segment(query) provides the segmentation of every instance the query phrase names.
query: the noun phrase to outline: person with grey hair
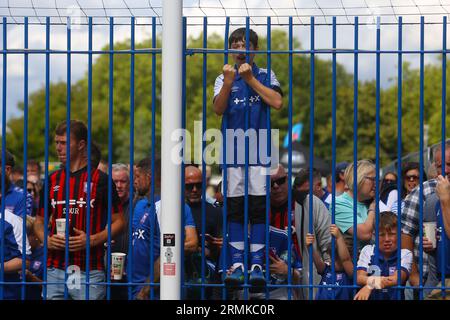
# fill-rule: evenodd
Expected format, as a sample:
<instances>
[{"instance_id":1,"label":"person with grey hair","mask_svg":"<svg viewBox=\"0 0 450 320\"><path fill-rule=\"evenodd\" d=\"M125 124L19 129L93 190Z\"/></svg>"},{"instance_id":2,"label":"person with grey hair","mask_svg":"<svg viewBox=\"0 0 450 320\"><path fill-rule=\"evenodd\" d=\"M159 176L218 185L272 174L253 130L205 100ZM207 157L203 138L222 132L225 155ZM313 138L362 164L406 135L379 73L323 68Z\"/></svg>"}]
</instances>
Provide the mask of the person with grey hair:
<instances>
[{"instance_id":1,"label":"person with grey hair","mask_svg":"<svg viewBox=\"0 0 450 320\"><path fill-rule=\"evenodd\" d=\"M121 252L128 255L129 241L130 196L130 170L128 165L121 163L112 164L112 179L116 187L119 198L123 208L124 226L123 232L114 238L111 243L111 252ZM126 300L128 289L126 286L111 286L111 300ZM125 283L127 282L127 275L125 275L120 282Z\"/></svg>"},{"instance_id":2,"label":"person with grey hair","mask_svg":"<svg viewBox=\"0 0 450 320\"><path fill-rule=\"evenodd\" d=\"M366 244L372 239L375 217L375 203L373 200L375 196L375 165L369 160L359 160L357 163L357 173L356 180L358 189L354 190L354 164L352 163L345 169L344 179L349 190L335 198L335 207L330 206L330 214L335 213L335 222L343 234L351 255L353 252L353 235L356 231L356 238L360 241L360 247ZM354 198L356 198L356 216L357 230L354 230ZM369 207L365 203L372 201Z\"/></svg>"}]
</instances>

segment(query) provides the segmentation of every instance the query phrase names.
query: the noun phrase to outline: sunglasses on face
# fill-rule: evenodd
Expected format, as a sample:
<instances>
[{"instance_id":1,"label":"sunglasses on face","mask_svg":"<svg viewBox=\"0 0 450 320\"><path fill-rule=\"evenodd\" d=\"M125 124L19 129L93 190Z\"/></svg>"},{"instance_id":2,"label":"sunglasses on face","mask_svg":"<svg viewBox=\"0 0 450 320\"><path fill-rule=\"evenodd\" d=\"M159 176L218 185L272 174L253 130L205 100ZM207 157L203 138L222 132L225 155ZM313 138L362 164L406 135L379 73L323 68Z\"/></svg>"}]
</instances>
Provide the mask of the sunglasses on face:
<instances>
[{"instance_id":1,"label":"sunglasses on face","mask_svg":"<svg viewBox=\"0 0 450 320\"><path fill-rule=\"evenodd\" d=\"M202 188L202 182L198 182L200 183L193 183L185 184L185 189L190 192L192 191L194 187L198 190L201 190Z\"/></svg>"},{"instance_id":2,"label":"sunglasses on face","mask_svg":"<svg viewBox=\"0 0 450 320\"><path fill-rule=\"evenodd\" d=\"M384 179L384 182L387 183L394 183L397 181L393 179Z\"/></svg>"},{"instance_id":3,"label":"sunglasses on face","mask_svg":"<svg viewBox=\"0 0 450 320\"><path fill-rule=\"evenodd\" d=\"M419 180L419 176L415 175L406 175L405 178L405 180L413 182L415 182Z\"/></svg>"},{"instance_id":4,"label":"sunglasses on face","mask_svg":"<svg viewBox=\"0 0 450 320\"><path fill-rule=\"evenodd\" d=\"M371 182L375 182L376 181L376 177L365 176L364 178L371 181Z\"/></svg>"},{"instance_id":5,"label":"sunglasses on face","mask_svg":"<svg viewBox=\"0 0 450 320\"><path fill-rule=\"evenodd\" d=\"M283 185L286 181L287 177L286 176L275 180L271 180L271 187L273 188L276 182L277 186L279 186Z\"/></svg>"}]
</instances>

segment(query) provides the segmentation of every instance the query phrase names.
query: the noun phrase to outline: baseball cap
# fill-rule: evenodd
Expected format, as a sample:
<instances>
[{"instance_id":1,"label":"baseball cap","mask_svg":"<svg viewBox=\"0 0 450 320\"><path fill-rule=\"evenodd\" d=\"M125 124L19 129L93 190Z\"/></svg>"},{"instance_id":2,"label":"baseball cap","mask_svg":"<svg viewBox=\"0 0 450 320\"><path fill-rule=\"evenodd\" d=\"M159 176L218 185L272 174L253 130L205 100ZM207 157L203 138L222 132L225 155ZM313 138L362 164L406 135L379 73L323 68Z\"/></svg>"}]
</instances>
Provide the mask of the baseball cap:
<instances>
[{"instance_id":1,"label":"baseball cap","mask_svg":"<svg viewBox=\"0 0 450 320\"><path fill-rule=\"evenodd\" d=\"M349 164L348 162L341 162L336 165L336 173L337 175L341 173L344 173L346 169Z\"/></svg>"},{"instance_id":2,"label":"baseball cap","mask_svg":"<svg viewBox=\"0 0 450 320\"><path fill-rule=\"evenodd\" d=\"M13 155L7 150L5 150L5 165L9 166L14 167L15 163L15 160ZM2 157L1 159L2 154L2 150L0 148L0 165L2 162Z\"/></svg>"}]
</instances>

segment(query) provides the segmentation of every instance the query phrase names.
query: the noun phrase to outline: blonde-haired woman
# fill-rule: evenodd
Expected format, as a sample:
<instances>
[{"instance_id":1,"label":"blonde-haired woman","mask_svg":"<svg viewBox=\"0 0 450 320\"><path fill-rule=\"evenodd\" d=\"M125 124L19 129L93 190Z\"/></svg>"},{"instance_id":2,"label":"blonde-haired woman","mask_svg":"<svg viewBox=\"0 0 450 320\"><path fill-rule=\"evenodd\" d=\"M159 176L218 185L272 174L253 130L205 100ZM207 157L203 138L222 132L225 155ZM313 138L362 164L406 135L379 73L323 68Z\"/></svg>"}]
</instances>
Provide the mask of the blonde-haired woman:
<instances>
[{"instance_id":1,"label":"blonde-haired woman","mask_svg":"<svg viewBox=\"0 0 450 320\"><path fill-rule=\"evenodd\" d=\"M335 223L344 235L349 249L353 246L351 246L354 232L354 198L357 198L356 207L356 218L357 228L356 233L357 239L365 243L371 240L374 228L375 214L375 203L373 200L375 196L375 178L375 165L369 160L361 160L357 162L357 189L354 191L354 164L352 163L346 168L344 176L345 182L349 189L341 195L335 198ZM366 203L372 203L368 207ZM333 212L331 208L330 213Z\"/></svg>"}]
</instances>

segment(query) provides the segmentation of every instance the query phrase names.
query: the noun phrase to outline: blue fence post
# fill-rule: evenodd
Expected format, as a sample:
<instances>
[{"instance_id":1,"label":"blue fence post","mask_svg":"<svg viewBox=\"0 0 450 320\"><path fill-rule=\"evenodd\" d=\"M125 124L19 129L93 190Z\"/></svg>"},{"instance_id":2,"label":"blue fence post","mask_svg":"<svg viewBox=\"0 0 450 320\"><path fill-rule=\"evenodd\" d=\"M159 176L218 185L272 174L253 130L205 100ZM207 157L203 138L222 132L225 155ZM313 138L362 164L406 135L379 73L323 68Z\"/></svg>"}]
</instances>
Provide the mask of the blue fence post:
<instances>
[{"instance_id":1,"label":"blue fence post","mask_svg":"<svg viewBox=\"0 0 450 320\"><path fill-rule=\"evenodd\" d=\"M359 24L358 17L355 17L354 26L354 62L353 95L353 110L354 108L353 118L353 177L357 177L358 147L358 53L359 47L358 38ZM357 265L357 251L358 247L357 230L357 197L353 196L353 253L352 257L353 265L353 297L356 293L358 288L357 283L356 269ZM334 217L335 214L335 178L336 174L335 169L336 166L334 162L332 166L333 192L333 209L332 216ZM353 179L353 195L357 194L357 179ZM335 124L331 126L335 131ZM334 218L333 219L334 224Z\"/></svg>"},{"instance_id":2,"label":"blue fence post","mask_svg":"<svg viewBox=\"0 0 450 320\"><path fill-rule=\"evenodd\" d=\"M50 113L50 19L48 16L46 19L46 61L45 65L46 69L45 92L45 155L44 182L44 200L49 198L48 184L49 184L48 178L49 172L48 168L49 164L49 135ZM44 228L44 240L43 244L44 250L44 261L45 265L43 269L43 299L47 301L47 266L46 266L48 254L47 246L48 228ZM44 201L44 226L48 226L48 201Z\"/></svg>"},{"instance_id":3,"label":"blue fence post","mask_svg":"<svg viewBox=\"0 0 450 320\"><path fill-rule=\"evenodd\" d=\"M22 216L22 228L23 232L22 237L22 275L26 275L26 270L27 240L27 230L26 226L27 214L27 177L28 143L28 74L29 59L28 48L28 17L25 17L24 22L24 47L25 51L24 56L24 120L24 137L23 152L24 156L23 165L24 169L23 178L23 200L25 204L25 209ZM25 300L26 290L26 277L22 276L21 296L22 300Z\"/></svg>"},{"instance_id":4,"label":"blue fence post","mask_svg":"<svg viewBox=\"0 0 450 320\"><path fill-rule=\"evenodd\" d=\"M181 206L181 220L180 229L181 239L183 239L183 246L181 252L180 268L181 272L180 279L180 290L182 299L186 299L186 290L182 289L188 288L185 283L185 254L184 250L185 228L186 219L185 218L186 213L185 198L185 166L184 159L182 159L181 168L180 196ZM186 67L183 68L184 60L185 60L183 54L182 63L182 106L185 107L185 101L183 104L183 98L186 99L184 88L185 87L186 73ZM187 21L183 24L182 41L182 51L186 51L185 45L186 46L187 25ZM183 128L185 128L186 120L186 108L183 108L182 113L182 122ZM183 142L184 145L184 139Z\"/></svg>"},{"instance_id":5,"label":"blue fence post","mask_svg":"<svg viewBox=\"0 0 450 320\"><path fill-rule=\"evenodd\" d=\"M336 114L337 110L336 95L336 36L336 17L333 17L332 24L332 46L333 50L332 55L332 167L335 168L336 166ZM331 265L332 279L332 283L335 284L336 283L335 262L336 257L335 250L336 244L336 240L333 235L331 238L332 251L331 249ZM333 292L333 300L335 297L336 287L334 284ZM311 181L310 184L310 188L312 188L312 172L310 172L310 177ZM335 214L332 218L332 223L335 224Z\"/></svg>"},{"instance_id":6,"label":"blue fence post","mask_svg":"<svg viewBox=\"0 0 450 320\"><path fill-rule=\"evenodd\" d=\"M64 299L67 300L68 296L68 289L67 285L68 279L69 250L70 222L71 215L70 214L70 206L69 202L70 196L70 137L71 106L71 20L69 16L67 19L67 84L66 92L67 91L66 97L67 101L66 116L66 144L65 187L65 205L66 211L65 218L66 216L65 239L65 272Z\"/></svg>"},{"instance_id":7,"label":"blue fence post","mask_svg":"<svg viewBox=\"0 0 450 320\"><path fill-rule=\"evenodd\" d=\"M292 204L292 152L289 158L290 163L288 173L288 205L287 209L288 225L288 242L287 255L288 259L287 263L288 267L288 273L287 277L288 287L288 300L291 300L292 294L292 290L291 286L292 282L292 272L291 274L292 266L291 256L292 238L292 228L291 230L292 222L291 212ZM292 129L293 107L292 103L293 99L293 22L292 17L289 17L289 94L288 117L288 125L289 135L290 151L292 151Z\"/></svg>"},{"instance_id":8,"label":"blue fence post","mask_svg":"<svg viewBox=\"0 0 450 320\"><path fill-rule=\"evenodd\" d=\"M205 280L205 249L206 215L206 201L206 166L204 156L203 156L206 145L205 137L207 117L206 118L207 108L207 53L208 52L204 51L203 56L202 79L203 91L202 116L202 156L201 160L202 172L202 210L201 217L202 221L201 232L201 252L202 256L201 269L201 299L204 300L205 298L205 292L204 288ZM203 49L207 49L207 25L208 27L207 17L204 17L203 24Z\"/></svg>"},{"instance_id":9,"label":"blue fence post","mask_svg":"<svg viewBox=\"0 0 450 320\"><path fill-rule=\"evenodd\" d=\"M111 297L111 232L112 210L112 156L113 134L113 121L114 99L114 27L114 17L110 17L109 32L110 36L109 49L109 96L109 109L108 114L109 118L108 135L108 170L109 174L108 177L108 209L107 226L108 230L107 249L107 288L106 297L109 301Z\"/></svg>"},{"instance_id":10,"label":"blue fence post","mask_svg":"<svg viewBox=\"0 0 450 320\"><path fill-rule=\"evenodd\" d=\"M381 55L380 50L381 37L380 22L380 17L377 17L376 42L376 134L375 166L375 186L376 190L375 195L375 260L377 265L379 262L379 214L380 216L379 207L379 161L380 153L379 155L380 141L380 59Z\"/></svg>"},{"instance_id":11,"label":"blue fence post","mask_svg":"<svg viewBox=\"0 0 450 320\"><path fill-rule=\"evenodd\" d=\"M447 86L446 88L447 72L446 70L447 66L447 53L446 55L447 47L447 16L443 16L443 42L442 65L442 91L441 124L441 159L445 159L446 141L446 95ZM439 268L441 272L441 281L442 297L445 298L446 294L445 285L445 270L446 260L450 259L450 257L445 257L441 259ZM446 252L446 242L447 238L444 230L442 230L443 234L441 235L440 248L441 252ZM445 171L446 161L442 160L441 174L444 178L446 176ZM439 168L435 169L439 172Z\"/></svg>"},{"instance_id":12,"label":"blue fence post","mask_svg":"<svg viewBox=\"0 0 450 320\"><path fill-rule=\"evenodd\" d=\"M127 274L127 282L128 300L132 300L132 286L128 285L132 281L133 259L132 233L133 227L133 213L134 205L133 207L134 189L133 187L134 183L134 130L135 125L134 121L135 115L135 17L131 17L131 23L130 27L131 37L130 41L131 45L130 66L130 141L130 150L129 154L130 164L130 170L129 200L128 211L129 209L128 234L129 235L128 242ZM152 253L151 255L152 259L153 259Z\"/></svg>"},{"instance_id":13,"label":"blue fence post","mask_svg":"<svg viewBox=\"0 0 450 320\"><path fill-rule=\"evenodd\" d=\"M397 194L398 204L397 209L398 229L397 227L398 241L397 246L400 250L397 250L397 286L399 287L402 285L401 280L401 222L401 206L402 202L401 199L402 193L401 193L403 181L402 176L402 107L402 17L399 17L398 24L398 78L397 83L398 93L397 97L398 111L398 128L397 133L398 137L397 142L397 160L398 158L397 167ZM401 291L400 288L397 292L397 299L401 299Z\"/></svg>"},{"instance_id":14,"label":"blue fence post","mask_svg":"<svg viewBox=\"0 0 450 320\"><path fill-rule=\"evenodd\" d=\"M88 71L88 134L87 149L88 154L87 173L88 171L87 180L87 185L90 186L92 178L91 149L92 141L92 63L93 59L92 54L93 39L92 34L92 17L89 17L88 26ZM85 272L86 278L85 299L89 301L89 295L90 289L89 285L90 273L90 246L91 224L91 206L87 204L86 208L87 212L86 227L86 238L87 242L86 247L86 268ZM91 196L91 188L86 188L87 196L87 203L90 204Z\"/></svg>"},{"instance_id":15,"label":"blue fence post","mask_svg":"<svg viewBox=\"0 0 450 320\"><path fill-rule=\"evenodd\" d=\"M313 232L313 218L312 213L313 209L312 184L312 172L313 166L312 164L313 156L310 156L313 154L314 132L314 108L315 100L314 102L315 92L315 20L313 15L310 20L310 67L310 84L311 82L310 91L310 135L309 137L310 141L309 145L310 149L309 176L309 220L308 231L311 235ZM309 248L309 300L313 300L314 289L313 276L313 247L312 244ZM290 164L289 165L291 168L292 146L292 124L290 124L289 139ZM290 115L290 120L292 117Z\"/></svg>"},{"instance_id":16,"label":"blue fence post","mask_svg":"<svg viewBox=\"0 0 450 320\"><path fill-rule=\"evenodd\" d=\"M222 222L223 220L222 231L223 242L221 254L222 268L222 285L226 276L227 264L227 248L228 244L227 221L227 205L228 175L227 168L228 170L227 161L227 139L226 132L228 116L228 112L225 111L222 119L223 123L222 125L223 149L222 163L223 177L222 181L223 199ZM230 18L226 16L225 27L224 50L224 65L228 63L228 40L229 34ZM222 294L222 299L225 300L227 296L227 291L224 285L223 287Z\"/></svg>"},{"instance_id":17,"label":"blue fence post","mask_svg":"<svg viewBox=\"0 0 450 320\"><path fill-rule=\"evenodd\" d=\"M152 114L151 137L152 146L151 151L151 172L154 173L155 171L156 141L156 106L157 108L156 101L157 97L156 92L156 71L157 67L156 58L156 54L155 50L157 45L156 26L156 17L152 17L152 65L152 80L151 89L152 95L151 110ZM156 209L155 204L155 174L152 174L151 179L151 183L150 202L153 209ZM150 299L153 300L154 298L154 288L153 284L154 280L154 264L150 262L150 284L151 282ZM153 235L155 231L155 221L153 218L150 225L151 242L150 253L151 257L153 257L154 251L154 242ZM183 273L181 273L181 279L183 279ZM183 261L182 257L180 261ZM182 252L183 255L183 249Z\"/></svg>"},{"instance_id":18,"label":"blue fence post","mask_svg":"<svg viewBox=\"0 0 450 320\"><path fill-rule=\"evenodd\" d=\"M424 167L423 151L424 149L424 115L424 18L422 15L420 25L420 134L419 141L420 145L419 150L419 169ZM423 301L423 199L423 180L424 178L422 169L419 170L420 173L419 186L419 237L420 241L419 246L419 274L420 278L419 295L419 299Z\"/></svg>"},{"instance_id":19,"label":"blue fence post","mask_svg":"<svg viewBox=\"0 0 450 320\"><path fill-rule=\"evenodd\" d=\"M270 174L266 174L266 215L265 238L265 260L266 270L270 263L269 257L270 235L270 187L269 189L271 179ZM271 86L271 32L271 21L270 17L267 17L267 73L269 76L266 84L267 88ZM267 132L267 154L270 160L269 165L269 170L272 166L271 141L271 118L270 114L271 108L268 108L266 120ZM270 272L265 272L266 284L270 284ZM266 299L270 299L269 289L269 285L266 288Z\"/></svg>"},{"instance_id":20,"label":"blue fence post","mask_svg":"<svg viewBox=\"0 0 450 320\"><path fill-rule=\"evenodd\" d=\"M248 191L249 185L249 139L248 135L245 135L245 163L244 204L244 299L247 300L248 298L248 251L249 245L248 232L248 228L249 198ZM249 51L250 41L250 20L248 16L246 18L246 26L245 43L246 63L249 63L250 55ZM248 84L246 84L245 88L245 99L244 103L245 113L245 132L247 132L249 128L249 117L250 119L248 108L249 94L250 90Z\"/></svg>"},{"instance_id":21,"label":"blue fence post","mask_svg":"<svg viewBox=\"0 0 450 320\"><path fill-rule=\"evenodd\" d=\"M3 73L2 96L2 147L1 151L2 155L2 159L6 159L6 120L7 110L6 106L7 100L6 101L7 93L7 18L3 16ZM1 237L0 242L1 243L0 250L0 283L1 281L0 290L0 299L3 300L4 294L4 287L3 283L4 279L4 237ZM1 166L1 193L5 195L5 161L2 161ZM1 226L2 234L5 229L5 215L1 214L0 222ZM5 213L5 201L1 201L1 213Z\"/></svg>"}]
</instances>

